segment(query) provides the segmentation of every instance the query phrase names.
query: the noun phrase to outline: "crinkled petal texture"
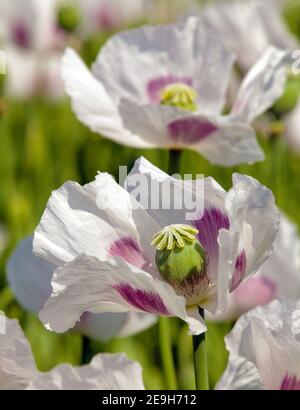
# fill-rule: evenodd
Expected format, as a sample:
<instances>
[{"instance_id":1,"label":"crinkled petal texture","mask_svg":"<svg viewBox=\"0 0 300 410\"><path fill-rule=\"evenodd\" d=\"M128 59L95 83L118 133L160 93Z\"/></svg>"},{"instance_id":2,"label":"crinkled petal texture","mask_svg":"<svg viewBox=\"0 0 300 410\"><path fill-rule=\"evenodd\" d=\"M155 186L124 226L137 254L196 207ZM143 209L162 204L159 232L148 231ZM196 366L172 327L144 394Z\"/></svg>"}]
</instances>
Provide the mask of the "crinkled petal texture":
<instances>
[{"instance_id":1,"label":"crinkled petal texture","mask_svg":"<svg viewBox=\"0 0 300 410\"><path fill-rule=\"evenodd\" d=\"M140 365L130 360L123 354L99 354L93 358L89 365L78 367L74 367L64 364L58 366L48 373L39 373L38 377L28 385L27 390L143 390L142 371Z\"/></svg>"},{"instance_id":2,"label":"crinkled petal texture","mask_svg":"<svg viewBox=\"0 0 300 410\"><path fill-rule=\"evenodd\" d=\"M96 355L93 359L90 364L80 367L73 367L69 365L61 365L46 373L39 372L35 366L30 346L23 333L17 321L5 318L5 332L0 334L0 389L7 389L64 390L80 390L84 389L89 390L93 389L102 390L110 389L115 390L123 389L127 390L132 389L143 389L142 370L138 364L127 359L125 355L121 354L109 355L111 354Z\"/></svg>"},{"instance_id":3,"label":"crinkled petal texture","mask_svg":"<svg viewBox=\"0 0 300 410\"><path fill-rule=\"evenodd\" d=\"M267 2L262 2L255 0L249 0L245 2L237 0L221 2L210 5L202 10L201 15L213 30L217 32L225 46L236 53L239 66L244 70L248 70L268 47L270 44L281 49L293 49L297 48L297 43L295 39L288 31L284 24L281 14L276 6Z\"/></svg>"},{"instance_id":4,"label":"crinkled petal texture","mask_svg":"<svg viewBox=\"0 0 300 410\"><path fill-rule=\"evenodd\" d=\"M272 192L252 177L234 174L233 179L233 188L229 191L225 201L225 205L230 222L230 229L223 233L224 237L230 237L231 243L235 244L235 248L225 250L232 254L230 259L234 267L234 272L231 278L231 283L230 290L233 291L240 283L245 278L252 274L256 273L261 265L269 256L273 248L274 243L279 226L280 216L275 204Z\"/></svg>"},{"instance_id":5,"label":"crinkled petal texture","mask_svg":"<svg viewBox=\"0 0 300 410\"><path fill-rule=\"evenodd\" d=\"M260 275L264 278L274 283L278 297L284 297L293 300L300 300L300 240L297 228L297 226L288 219L285 215L281 213L279 230L276 239L273 252L271 256L260 268Z\"/></svg>"},{"instance_id":6,"label":"crinkled petal texture","mask_svg":"<svg viewBox=\"0 0 300 410\"><path fill-rule=\"evenodd\" d=\"M32 355L31 349L17 321L8 319L4 316L0 316L1 322L4 321L4 326L1 326L0 339L0 389L9 390L24 389L27 385L29 380L31 380L35 375L36 370Z\"/></svg>"},{"instance_id":7,"label":"crinkled petal texture","mask_svg":"<svg viewBox=\"0 0 300 410\"><path fill-rule=\"evenodd\" d=\"M287 66L290 61L290 57L289 52L278 49L274 47L268 47L268 48L253 67L249 71L242 83L237 96L236 101L232 109L231 114L233 117L250 123L257 117L270 108L273 104L284 92L287 78Z\"/></svg>"},{"instance_id":8,"label":"crinkled petal texture","mask_svg":"<svg viewBox=\"0 0 300 410\"><path fill-rule=\"evenodd\" d=\"M228 385L230 374L239 374L239 363L241 358L247 361L247 367L251 363L256 367L262 384L264 389L281 390L300 390L300 342L299 338L300 332L300 317L299 302L292 302L285 299L279 299L266 306L256 308L240 318L231 333L226 338L226 344L230 353L229 366L221 381L221 385ZM244 380L241 375L238 380L241 387L244 381L244 388L251 388L251 383L246 374Z\"/></svg>"},{"instance_id":9,"label":"crinkled petal texture","mask_svg":"<svg viewBox=\"0 0 300 410\"><path fill-rule=\"evenodd\" d=\"M58 267L54 264L34 255L32 251L32 243L33 237L31 236L21 241L9 260L7 266L7 275L8 281L18 300L24 308L34 312L40 311L51 294L52 289L51 285L51 281L54 271ZM86 312L81 316L80 321L73 330L77 331L97 340L106 341L113 337L133 335L146 329L155 323L156 319L154 315L144 315L133 312L123 313L112 313L94 314Z\"/></svg>"},{"instance_id":10,"label":"crinkled petal texture","mask_svg":"<svg viewBox=\"0 0 300 410\"><path fill-rule=\"evenodd\" d=\"M236 319L245 313L257 306L269 304L274 298L283 297L293 300L299 299L300 295L300 241L296 227L288 218L281 214L279 230L277 234L272 254L268 259L260 268L258 273L244 282L233 291L230 295L226 311L219 315L215 316L210 316L210 320L225 320Z\"/></svg>"},{"instance_id":11,"label":"crinkled petal texture","mask_svg":"<svg viewBox=\"0 0 300 410\"><path fill-rule=\"evenodd\" d=\"M53 292L41 314L42 321L55 331L62 332L74 326L84 312L122 312L130 310L158 315L177 316L188 322L192 333L202 332L205 328L194 303L184 303L195 298L198 304L214 313L225 309L229 293L249 275L255 272L271 251L278 224L278 215L271 192L251 177L235 175L233 188L227 193L211 178L192 180L179 180L164 173L142 157L135 164L125 183L126 190L119 186L108 174L98 174L95 181L82 187L70 181L53 193L34 236L34 246L36 253L59 265L52 282ZM150 245L153 235L170 224L187 224L195 226L199 231L198 238L206 253L208 261L204 281L190 284L184 297L176 295L172 287L162 280L155 266L154 249ZM62 317L58 313L62 308L67 314ZM264 231L260 230L264 220Z\"/></svg>"},{"instance_id":12,"label":"crinkled petal texture","mask_svg":"<svg viewBox=\"0 0 300 410\"><path fill-rule=\"evenodd\" d=\"M257 369L254 364L241 357L236 356L230 358L228 365L221 379L215 387L215 390L262 390L263 388L261 379Z\"/></svg>"}]
</instances>

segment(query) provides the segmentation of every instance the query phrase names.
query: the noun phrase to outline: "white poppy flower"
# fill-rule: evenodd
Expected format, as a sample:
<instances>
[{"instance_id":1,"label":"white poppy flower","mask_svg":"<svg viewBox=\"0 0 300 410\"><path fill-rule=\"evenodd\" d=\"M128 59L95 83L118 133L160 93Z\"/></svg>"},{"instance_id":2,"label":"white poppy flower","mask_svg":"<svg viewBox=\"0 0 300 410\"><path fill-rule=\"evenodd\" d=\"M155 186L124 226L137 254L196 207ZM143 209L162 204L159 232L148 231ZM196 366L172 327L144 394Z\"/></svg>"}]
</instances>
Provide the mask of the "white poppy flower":
<instances>
[{"instance_id":1,"label":"white poppy flower","mask_svg":"<svg viewBox=\"0 0 300 410\"><path fill-rule=\"evenodd\" d=\"M51 0L37 1L39 0L13 0L8 2L2 0L0 3L0 37L3 42L3 48L6 58L7 72L5 85L7 94L16 97L30 97L35 94L45 94L50 97L56 98L62 96L63 89L59 71L63 40L61 35L57 28L56 21L55 1Z\"/></svg>"},{"instance_id":2,"label":"white poppy flower","mask_svg":"<svg viewBox=\"0 0 300 410\"><path fill-rule=\"evenodd\" d=\"M41 319L49 329L63 332L74 326L84 312L88 311L93 313L134 311L166 316L176 316L189 323L191 334L198 334L207 330L198 310L199 306L215 313L225 309L229 294L246 278L257 271L262 263L267 259L272 248L280 218L271 191L251 177L235 174L233 178L233 186L228 193L211 178L205 178L203 182L204 192L196 190L196 181L183 181L170 177L147 161L142 158L137 161L127 180L127 191L116 183L108 174L99 173L94 181L84 186L69 181L52 194L34 237L33 246L35 253L58 265L52 280L52 294L40 314ZM187 275L179 280L171 276L165 278L161 265L157 268L155 259L158 253L150 243L155 236L157 249L164 250L162 243L166 233L176 241L183 241L183 251L195 253L188 245L194 246L201 255L196 257L196 269L188 264L195 260L188 256L188 262L180 260L188 270ZM168 210L164 208L155 193L145 192L151 206L146 209L136 202L130 183L142 177L162 192L167 182L174 193ZM183 195L190 196L191 191L199 204L204 204L204 211L196 213L192 221L184 203L179 206Z\"/></svg>"},{"instance_id":3,"label":"white poppy flower","mask_svg":"<svg viewBox=\"0 0 300 410\"><path fill-rule=\"evenodd\" d=\"M284 297L293 300L300 300L300 240L298 235L296 226L292 223L283 215L281 215L280 227L276 239L273 252L267 261L261 267L258 273L244 282L230 294L227 309L222 314L208 317L212 320L229 320L236 319L243 314L259 305L265 305L279 297Z\"/></svg>"},{"instance_id":4,"label":"white poppy flower","mask_svg":"<svg viewBox=\"0 0 300 410\"><path fill-rule=\"evenodd\" d=\"M278 6L273 1L265 1L249 0L245 1L239 0L233 0L224 2L216 2L203 8L200 14L213 30L219 35L225 46L236 53L237 57L237 63L242 70L247 71L267 49L271 45L281 49L297 49L297 43L296 38L290 33L285 25Z\"/></svg>"},{"instance_id":5,"label":"white poppy flower","mask_svg":"<svg viewBox=\"0 0 300 410\"><path fill-rule=\"evenodd\" d=\"M99 354L94 357L90 364L79 367L74 367L67 364L60 365L45 373L38 371L35 365L32 353L31 348L17 321L5 318L5 332L0 333L0 390L17 390L21 389L36 390L105 390L109 389L118 390L144 389L142 378L142 368L136 363L131 361L123 354Z\"/></svg>"},{"instance_id":6,"label":"white poppy flower","mask_svg":"<svg viewBox=\"0 0 300 410\"><path fill-rule=\"evenodd\" d=\"M179 149L186 148L198 151L213 163L230 166L240 163L250 163L263 159L263 154L256 140L254 131L249 123L266 110L280 97L285 87L287 54L273 47L269 48L247 75L242 84L230 115L222 115L234 57L232 53L225 49L211 30L198 18L192 16L178 24L161 26L148 26L138 29L116 34L104 45L90 71L73 49L67 49L62 61L62 75L67 93L71 96L73 108L78 118L93 131L101 134L121 144L142 148L158 147Z\"/></svg>"},{"instance_id":7,"label":"white poppy flower","mask_svg":"<svg viewBox=\"0 0 300 410\"><path fill-rule=\"evenodd\" d=\"M283 50L299 50L299 43L293 35L288 30L283 20L279 5L274 2L252 0L244 1L238 0L236 1L220 2L207 6L201 11L201 15L209 26L218 33L223 42L224 46L235 52L237 56L237 60L240 70L247 71L267 49L271 45ZM299 120L300 103L284 119L284 135L287 141L296 151L300 151ZM229 99L231 102L236 93L237 85L233 83L230 88Z\"/></svg>"},{"instance_id":8,"label":"white poppy flower","mask_svg":"<svg viewBox=\"0 0 300 410\"><path fill-rule=\"evenodd\" d=\"M230 353L229 363L225 372L216 388L224 390L252 390L256 389L277 390L300 390L300 302L294 302L283 299L279 299L264 307L258 307L240 318L231 332L226 338L226 346Z\"/></svg>"},{"instance_id":9,"label":"white poppy flower","mask_svg":"<svg viewBox=\"0 0 300 410\"><path fill-rule=\"evenodd\" d=\"M80 31L84 34L89 34L102 31L108 31L115 30L126 25L137 21L141 21L141 19L145 18L147 9L147 1L143 0L128 0L125 2L122 0L73 0L71 3L80 10L81 18ZM62 5L70 3L70 0L61 0L59 1Z\"/></svg>"},{"instance_id":10,"label":"white poppy flower","mask_svg":"<svg viewBox=\"0 0 300 410\"><path fill-rule=\"evenodd\" d=\"M17 47L24 49L29 49L42 50L54 47L59 39L56 24L56 13L55 2L52 0L9 0L11 1L0 0L0 37L7 44L12 44Z\"/></svg>"},{"instance_id":11,"label":"white poppy flower","mask_svg":"<svg viewBox=\"0 0 300 410\"><path fill-rule=\"evenodd\" d=\"M22 240L10 258L7 264L7 276L10 287L12 288L18 300L24 308L37 313L42 309L45 303L51 294L51 280L54 272L57 267L56 265L34 255L32 251L32 237L28 237ZM154 324L156 321L156 317L152 315L147 315L140 313L133 312L121 313L108 313L96 314L85 312L82 316L80 321L73 330L80 332L87 336L97 340L106 341L114 337L123 336L129 336L142 331Z\"/></svg>"},{"instance_id":12,"label":"white poppy flower","mask_svg":"<svg viewBox=\"0 0 300 410\"><path fill-rule=\"evenodd\" d=\"M60 77L60 61L61 57L60 53L54 52L44 53L42 56L39 52L32 50L26 50L18 49L15 47L8 47L5 52L6 54L7 74L5 78L5 89L7 94L14 97L18 97L27 98L36 95L46 95L51 98L55 99L61 97L63 94L63 89Z\"/></svg>"}]
</instances>

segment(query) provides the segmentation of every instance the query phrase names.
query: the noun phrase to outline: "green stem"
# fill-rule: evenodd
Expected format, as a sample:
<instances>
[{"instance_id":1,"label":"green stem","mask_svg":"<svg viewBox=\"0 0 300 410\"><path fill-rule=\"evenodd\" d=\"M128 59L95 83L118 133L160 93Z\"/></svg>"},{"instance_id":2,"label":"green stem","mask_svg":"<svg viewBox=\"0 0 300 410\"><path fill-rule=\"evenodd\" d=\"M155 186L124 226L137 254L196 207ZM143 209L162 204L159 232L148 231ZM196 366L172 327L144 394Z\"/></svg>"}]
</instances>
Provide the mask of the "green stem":
<instances>
[{"instance_id":1,"label":"green stem","mask_svg":"<svg viewBox=\"0 0 300 410\"><path fill-rule=\"evenodd\" d=\"M205 333L201 334L193 337L193 355L195 375L196 390L209 390L209 385L207 365L207 359L205 343ZM204 318L204 309L199 308L200 315Z\"/></svg>"},{"instance_id":2,"label":"green stem","mask_svg":"<svg viewBox=\"0 0 300 410\"><path fill-rule=\"evenodd\" d=\"M92 352L90 343L90 339L86 336L83 336L82 339L82 348L81 361L81 365L88 364L92 358Z\"/></svg>"},{"instance_id":3,"label":"green stem","mask_svg":"<svg viewBox=\"0 0 300 410\"><path fill-rule=\"evenodd\" d=\"M167 388L169 390L176 390L177 386L176 373L173 359L170 326L169 318L165 317L159 317L159 333L160 351Z\"/></svg>"},{"instance_id":4,"label":"green stem","mask_svg":"<svg viewBox=\"0 0 300 410\"><path fill-rule=\"evenodd\" d=\"M169 152L169 162L168 171L169 175L172 175L180 172L180 164L182 151L180 150L171 149Z\"/></svg>"},{"instance_id":5,"label":"green stem","mask_svg":"<svg viewBox=\"0 0 300 410\"><path fill-rule=\"evenodd\" d=\"M177 389L177 384L175 367L173 358L170 325L168 317L161 317L159 320L159 335L160 351L166 383L169 390L173 390ZM180 169L180 164L181 150L169 150L169 164L168 171L170 175L177 173Z\"/></svg>"}]
</instances>

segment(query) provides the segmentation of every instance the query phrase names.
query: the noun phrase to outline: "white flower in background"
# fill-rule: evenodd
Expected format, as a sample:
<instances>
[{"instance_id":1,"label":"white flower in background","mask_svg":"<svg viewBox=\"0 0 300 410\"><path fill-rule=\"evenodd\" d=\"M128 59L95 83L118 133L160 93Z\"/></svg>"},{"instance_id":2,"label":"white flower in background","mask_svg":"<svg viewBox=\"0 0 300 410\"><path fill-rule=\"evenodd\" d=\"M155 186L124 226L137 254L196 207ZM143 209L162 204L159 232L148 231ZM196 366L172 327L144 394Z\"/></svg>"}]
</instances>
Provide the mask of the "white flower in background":
<instances>
[{"instance_id":1,"label":"white flower in background","mask_svg":"<svg viewBox=\"0 0 300 410\"><path fill-rule=\"evenodd\" d=\"M129 0L125 1L121 0L58 0L58 4L61 9L65 8L66 12L71 11L73 7L77 9L80 17L79 18L77 30L82 35L93 34L101 32L109 32L120 28L132 23L140 21L147 16L147 10L148 0Z\"/></svg>"},{"instance_id":2,"label":"white flower in background","mask_svg":"<svg viewBox=\"0 0 300 410\"><path fill-rule=\"evenodd\" d=\"M111 37L101 50L90 72L74 50L68 49L63 57L62 72L66 90L71 98L73 108L78 118L92 130L121 144L143 148L157 147L168 148L189 148L199 152L213 163L224 165L234 165L239 163L252 162L263 159L263 154L256 140L255 133L250 124L254 119L268 109L282 93L285 87L287 54L275 48L269 48L244 79L230 115L222 115L234 57L232 53L226 50L212 31L207 28L204 22L192 16L177 25L149 26L117 34Z\"/></svg>"},{"instance_id":3,"label":"white flower in background","mask_svg":"<svg viewBox=\"0 0 300 410\"><path fill-rule=\"evenodd\" d=\"M8 44L24 49L29 49L42 50L51 48L55 46L57 41L55 1L51 0L12 0L8 1L4 0L0 0L0 35L1 40Z\"/></svg>"},{"instance_id":4,"label":"white flower in background","mask_svg":"<svg viewBox=\"0 0 300 410\"><path fill-rule=\"evenodd\" d=\"M216 388L223 390L254 390L258 389L271 390L300 390L300 303L279 299L266 306L257 308L249 312L238 320L230 334L225 338L227 348L230 353L228 366L225 372Z\"/></svg>"},{"instance_id":5,"label":"white flower in background","mask_svg":"<svg viewBox=\"0 0 300 410\"><path fill-rule=\"evenodd\" d=\"M182 193L188 197L195 187L192 181L180 181L164 173L143 158L136 162L127 180L127 187L142 176L151 184L157 184L158 192L162 192L167 182L176 196L171 199L170 209L163 208L160 199L153 193L145 191L152 206L148 210L136 203L133 195L120 186L107 174L99 173L94 181L84 186L69 181L53 193L34 236L33 249L36 254L59 266L52 279L52 294L40 314L40 318L48 328L57 332L63 332L73 327L85 311L94 313L135 311L164 316L177 316L188 323L192 334L199 334L207 329L199 313L199 307L205 308L213 314L226 308L229 293L239 286L242 281L257 271L262 263L267 259L272 248L279 222L279 215L271 192L251 177L235 174L233 178L233 186L227 193L211 178L203 179L204 192L195 191L196 200L204 204L204 211L195 215L194 220L187 220L187 210L184 205L178 206L182 200Z\"/></svg>"},{"instance_id":6,"label":"white flower in background","mask_svg":"<svg viewBox=\"0 0 300 410\"><path fill-rule=\"evenodd\" d=\"M42 309L45 303L51 294L51 280L57 265L35 256L32 251L32 237L28 237L21 241L7 263L7 275L8 283L15 293L18 300L24 308L37 313ZM154 324L157 319L153 316L134 312L122 313L110 313L94 314L85 312L82 316L80 321L73 330L80 332L94 339L106 341L114 337L123 336L129 336L142 331Z\"/></svg>"},{"instance_id":7,"label":"white flower in background","mask_svg":"<svg viewBox=\"0 0 300 410\"><path fill-rule=\"evenodd\" d=\"M243 314L259 305L266 305L274 299L281 297L287 298L291 300L300 300L300 240L297 231L297 227L292 223L283 215L281 215L280 227L276 239L273 251L269 258L261 267L258 273L244 282L230 294L227 310L219 316L211 316L210 319L215 320L227 320L236 319Z\"/></svg>"},{"instance_id":8,"label":"white flower in background","mask_svg":"<svg viewBox=\"0 0 300 410\"><path fill-rule=\"evenodd\" d=\"M4 0L0 0L0 41L5 52L7 65L6 86L6 90L9 95L20 97L29 97L36 94L44 94L55 98L61 96L63 91L60 76L59 67L63 42L61 34L57 28L56 21L56 13L55 2L52 0L14 0L8 1Z\"/></svg>"},{"instance_id":9,"label":"white flower in background","mask_svg":"<svg viewBox=\"0 0 300 410\"><path fill-rule=\"evenodd\" d=\"M237 56L237 63L240 69L245 73L266 50L271 45L283 50L295 50L299 49L299 43L296 39L288 30L283 20L280 9L282 5L276 4L276 2L251 0L243 1L239 1L217 2L204 8L201 12L201 15L211 28L219 35L223 42L224 46L235 52ZM289 144L298 151L300 150L299 118L300 102L290 114L284 118L285 129L284 134ZM293 104L299 90L299 85L291 84L289 91L290 99L293 100L287 104ZM231 102L238 87L238 78L235 76L230 88L229 99Z\"/></svg>"},{"instance_id":10,"label":"white flower in background","mask_svg":"<svg viewBox=\"0 0 300 410\"><path fill-rule=\"evenodd\" d=\"M131 361L123 354L99 354L94 357L90 364L80 367L76 367L66 364L59 365L48 372L41 372L37 370L32 353L31 348L17 321L6 318L6 332L0 335L0 390L17 390L21 389L38 390L105 390L109 389L118 390L123 389L127 390L136 389L140 390L144 388L142 378L142 368L136 363Z\"/></svg>"},{"instance_id":11,"label":"white flower in background","mask_svg":"<svg viewBox=\"0 0 300 410\"><path fill-rule=\"evenodd\" d=\"M297 105L292 112L286 115L284 119L285 129L285 136L288 142L296 151L300 152L300 100Z\"/></svg>"},{"instance_id":12,"label":"white flower in background","mask_svg":"<svg viewBox=\"0 0 300 410\"><path fill-rule=\"evenodd\" d=\"M269 46L273 46L279 49L284 49L291 50L296 49L298 44L296 40L288 30L284 22L279 9L272 1L265 1L249 0L245 1L239 0L224 1L216 1L201 10L201 15L208 24L218 35L226 47L235 52L239 68L246 72L260 57L266 51Z\"/></svg>"}]
</instances>

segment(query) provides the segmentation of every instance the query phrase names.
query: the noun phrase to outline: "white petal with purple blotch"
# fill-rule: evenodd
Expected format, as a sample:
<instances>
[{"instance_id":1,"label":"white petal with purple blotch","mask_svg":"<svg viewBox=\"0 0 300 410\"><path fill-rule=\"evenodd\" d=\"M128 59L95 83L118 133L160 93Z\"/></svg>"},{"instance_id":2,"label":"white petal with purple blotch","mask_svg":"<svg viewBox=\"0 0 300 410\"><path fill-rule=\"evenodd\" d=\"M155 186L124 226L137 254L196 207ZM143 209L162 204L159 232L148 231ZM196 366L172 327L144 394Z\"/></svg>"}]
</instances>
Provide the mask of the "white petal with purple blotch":
<instances>
[{"instance_id":1,"label":"white petal with purple blotch","mask_svg":"<svg viewBox=\"0 0 300 410\"><path fill-rule=\"evenodd\" d=\"M51 294L51 280L54 272L57 266L43 259L34 255L32 251L32 235L21 241L9 260L7 266L7 275L9 284L13 290L19 302L23 307L36 313L40 311ZM134 334L144 330L154 324L156 320L155 316L149 315L137 314L133 312L123 313L113 313L93 314L86 312L81 316L80 321L73 330L80 333L97 340L105 341L115 337Z\"/></svg>"},{"instance_id":2,"label":"white petal with purple blotch","mask_svg":"<svg viewBox=\"0 0 300 410\"><path fill-rule=\"evenodd\" d=\"M46 327L57 332L63 332L74 326L84 311L88 311L93 313L134 311L164 316L177 316L184 320L188 323L193 334L198 334L206 330L204 322L188 316L185 305L185 298L178 296L170 285L153 277L145 272L128 264L122 258L115 258L106 262L102 262L93 257L82 255L63 267L57 269L52 282L53 292L40 314L41 319ZM63 309L64 315L57 314Z\"/></svg>"},{"instance_id":3,"label":"white petal with purple blotch","mask_svg":"<svg viewBox=\"0 0 300 410\"><path fill-rule=\"evenodd\" d=\"M61 265L72 260L81 253L92 255L104 260L110 256L124 252L131 263L143 264L144 260L138 242L138 234L132 216L132 206L128 193L114 181L112 177L104 173L100 173L93 182L82 186L74 182L67 182L60 188L52 193L38 227L35 232L33 244L34 252L56 264Z\"/></svg>"},{"instance_id":4,"label":"white petal with purple blotch","mask_svg":"<svg viewBox=\"0 0 300 410\"><path fill-rule=\"evenodd\" d=\"M248 124L240 122L231 118L230 116L218 117L189 113L174 107L146 104L148 105L141 105L128 99L122 99L120 105L120 111L124 124L128 129L144 138L144 140L154 143L161 146L175 148L188 148L196 150L213 163L221 165L230 166L245 162L249 163L261 160L264 158L262 151L257 142L254 130Z\"/></svg>"},{"instance_id":5,"label":"white petal with purple blotch","mask_svg":"<svg viewBox=\"0 0 300 410\"><path fill-rule=\"evenodd\" d=\"M102 49L93 67L94 74L104 85L108 92L117 103L121 98L127 98L139 104L152 103L157 103L159 88L175 82L184 82L194 87L198 93L198 102L201 112L217 114L221 111L223 107L231 69L234 58L233 54L224 48L216 36L197 17L193 16L177 24L157 26L148 26L117 34L110 39Z\"/></svg>"},{"instance_id":6,"label":"white petal with purple blotch","mask_svg":"<svg viewBox=\"0 0 300 410\"><path fill-rule=\"evenodd\" d=\"M275 204L272 192L253 178L239 174L234 174L233 179L233 186L228 193L225 203L228 216L230 220L230 229L227 233L231 238L231 243L235 245L231 249L232 254L231 259L234 269L232 276L231 290L237 287L240 282L248 276L257 272L260 266L269 256L273 248L274 243L279 226L280 216Z\"/></svg>"},{"instance_id":7,"label":"white petal with purple blotch","mask_svg":"<svg viewBox=\"0 0 300 410\"><path fill-rule=\"evenodd\" d=\"M299 389L300 385L299 359L300 355L299 328L299 303L290 301L283 299L279 299L266 306L257 308L249 312L238 320L234 328L226 338L226 343L227 347L230 352L230 362L239 356L247 360L255 365L258 371L262 381L264 389L274 389L295 390Z\"/></svg>"}]
</instances>

